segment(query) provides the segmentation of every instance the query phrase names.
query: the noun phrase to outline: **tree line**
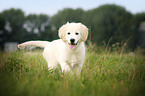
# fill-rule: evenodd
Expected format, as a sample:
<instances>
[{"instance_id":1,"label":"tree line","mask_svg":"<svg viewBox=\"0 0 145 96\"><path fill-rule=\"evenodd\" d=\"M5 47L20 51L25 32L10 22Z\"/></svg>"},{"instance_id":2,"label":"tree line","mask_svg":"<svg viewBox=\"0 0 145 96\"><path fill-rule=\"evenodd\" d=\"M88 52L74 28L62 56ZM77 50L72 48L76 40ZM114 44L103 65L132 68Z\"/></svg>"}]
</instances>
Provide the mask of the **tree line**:
<instances>
[{"instance_id":1,"label":"tree line","mask_svg":"<svg viewBox=\"0 0 145 96\"><path fill-rule=\"evenodd\" d=\"M121 6L116 5L112 4L114 5L103 5L97 8L96 8L86 11L80 8L76 9L66 8L60 11L56 14L51 17L49 15L43 14L33 14L25 15L24 11L20 9L16 9L12 8L7 10L2 11L0 14L0 46L2 47L5 41L6 42L19 42L19 43L30 40L46 40L51 41L58 38L57 32L60 27L68 21L71 22L80 22L86 25L89 29L90 34L88 39L95 44L102 45L104 41L106 43L110 40L109 44L113 44L117 42L121 42L125 43L126 42L129 48L133 49L137 47L138 45L138 30L141 22L145 21L145 13L132 14L123 7Z\"/></svg>"}]
</instances>

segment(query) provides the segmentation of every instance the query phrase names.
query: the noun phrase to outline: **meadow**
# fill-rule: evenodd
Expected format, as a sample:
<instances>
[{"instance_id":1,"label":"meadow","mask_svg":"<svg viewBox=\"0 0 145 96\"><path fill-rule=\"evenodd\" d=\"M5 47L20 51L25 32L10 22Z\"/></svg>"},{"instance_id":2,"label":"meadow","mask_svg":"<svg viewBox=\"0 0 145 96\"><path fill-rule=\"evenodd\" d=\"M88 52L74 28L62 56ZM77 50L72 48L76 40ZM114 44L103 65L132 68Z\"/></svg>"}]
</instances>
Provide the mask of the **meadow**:
<instances>
[{"instance_id":1,"label":"meadow","mask_svg":"<svg viewBox=\"0 0 145 96\"><path fill-rule=\"evenodd\" d=\"M8 53L0 52L0 96L145 96L145 56L143 51L137 50L131 53L125 51L124 47L111 49L108 48L96 47L92 45L86 49L86 59L84 64L82 70L80 77L73 75L64 74L61 72L61 68L51 71L48 70L47 64L42 55L42 50L32 51L34 50L28 51L20 50L12 53Z\"/></svg>"}]
</instances>

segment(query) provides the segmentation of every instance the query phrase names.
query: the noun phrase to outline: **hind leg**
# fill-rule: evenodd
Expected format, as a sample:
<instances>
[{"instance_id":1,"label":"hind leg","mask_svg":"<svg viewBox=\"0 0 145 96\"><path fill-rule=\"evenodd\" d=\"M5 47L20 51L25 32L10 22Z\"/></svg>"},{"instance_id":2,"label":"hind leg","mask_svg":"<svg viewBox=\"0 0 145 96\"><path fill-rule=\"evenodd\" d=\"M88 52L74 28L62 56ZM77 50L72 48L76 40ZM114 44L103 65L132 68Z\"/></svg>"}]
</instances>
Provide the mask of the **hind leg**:
<instances>
[{"instance_id":1,"label":"hind leg","mask_svg":"<svg viewBox=\"0 0 145 96\"><path fill-rule=\"evenodd\" d=\"M58 64L57 63L57 62L47 57L48 58L44 57L47 62L48 66L48 70L56 69Z\"/></svg>"},{"instance_id":2,"label":"hind leg","mask_svg":"<svg viewBox=\"0 0 145 96\"><path fill-rule=\"evenodd\" d=\"M48 70L56 69L58 64L57 63L55 59L53 58L51 58L53 57L48 54L43 53L43 56L44 58L47 62L48 66Z\"/></svg>"},{"instance_id":3,"label":"hind leg","mask_svg":"<svg viewBox=\"0 0 145 96\"><path fill-rule=\"evenodd\" d=\"M57 63L53 62L47 62L48 64L48 70L52 70L57 68Z\"/></svg>"}]
</instances>

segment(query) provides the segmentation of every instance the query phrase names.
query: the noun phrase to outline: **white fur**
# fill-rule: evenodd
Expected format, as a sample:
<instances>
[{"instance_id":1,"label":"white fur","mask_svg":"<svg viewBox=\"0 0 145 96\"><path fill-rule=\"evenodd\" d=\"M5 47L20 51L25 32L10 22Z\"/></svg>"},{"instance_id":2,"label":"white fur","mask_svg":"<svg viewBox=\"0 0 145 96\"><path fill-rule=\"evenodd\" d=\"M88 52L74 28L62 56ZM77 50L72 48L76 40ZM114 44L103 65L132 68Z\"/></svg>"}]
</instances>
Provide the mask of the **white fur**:
<instances>
[{"instance_id":1,"label":"white fur","mask_svg":"<svg viewBox=\"0 0 145 96\"><path fill-rule=\"evenodd\" d=\"M85 46L84 42L87 38L86 37L88 36L84 36L84 34L88 35L88 29L83 24L79 23L68 23L64 25L59 29L59 37L62 39L55 40L51 42L43 41L31 41L23 43L18 45L19 48L22 48L26 46L35 46L44 47L44 50L43 55L48 64L48 68L51 69L57 68L57 65L60 64L63 73L64 72L72 72L78 74L80 74L85 58ZM76 47L73 50L70 46L71 43L70 39L74 39L75 40L73 44L75 44ZM70 34L67 33L69 32Z\"/></svg>"}]
</instances>

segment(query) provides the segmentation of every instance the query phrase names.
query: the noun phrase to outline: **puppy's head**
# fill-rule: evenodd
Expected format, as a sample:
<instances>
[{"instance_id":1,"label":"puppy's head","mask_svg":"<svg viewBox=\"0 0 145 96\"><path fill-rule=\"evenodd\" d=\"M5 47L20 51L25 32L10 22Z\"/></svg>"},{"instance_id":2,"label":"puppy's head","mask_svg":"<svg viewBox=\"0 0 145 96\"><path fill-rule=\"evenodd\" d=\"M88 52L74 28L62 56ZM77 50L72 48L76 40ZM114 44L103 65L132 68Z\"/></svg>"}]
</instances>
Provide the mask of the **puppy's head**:
<instances>
[{"instance_id":1,"label":"puppy's head","mask_svg":"<svg viewBox=\"0 0 145 96\"><path fill-rule=\"evenodd\" d=\"M84 25L80 23L71 23L67 22L67 24L63 25L59 30L59 36L63 41L68 43L69 44L71 49L75 49L75 48L81 41L85 42L87 40L88 34L88 28Z\"/></svg>"}]
</instances>

